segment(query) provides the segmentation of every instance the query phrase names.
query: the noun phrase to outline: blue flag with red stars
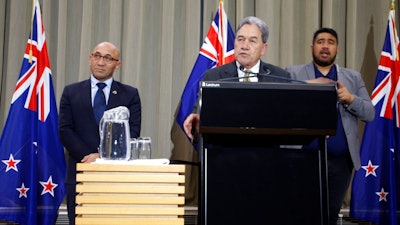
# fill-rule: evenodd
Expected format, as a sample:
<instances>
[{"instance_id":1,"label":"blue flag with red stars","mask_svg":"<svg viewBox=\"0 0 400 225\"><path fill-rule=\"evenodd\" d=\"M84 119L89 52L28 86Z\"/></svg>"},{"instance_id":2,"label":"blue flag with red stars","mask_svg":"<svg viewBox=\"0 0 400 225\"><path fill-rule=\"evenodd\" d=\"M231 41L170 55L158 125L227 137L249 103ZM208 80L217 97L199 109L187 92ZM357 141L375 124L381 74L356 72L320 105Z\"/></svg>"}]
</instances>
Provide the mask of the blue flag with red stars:
<instances>
[{"instance_id":1,"label":"blue flag with red stars","mask_svg":"<svg viewBox=\"0 0 400 225\"><path fill-rule=\"evenodd\" d=\"M22 225L26 224L33 225L54 225L57 217L59 207L65 195L64 181L66 170L64 151L63 147L58 137L57 128L58 117L57 108L54 92L45 36L44 27L40 10L39 2L36 0L34 4L34 15L32 21L32 28L26 48L18 80L14 91L8 116L0 141L0 219L15 222Z\"/></svg>"},{"instance_id":2,"label":"blue flag with red stars","mask_svg":"<svg viewBox=\"0 0 400 225\"><path fill-rule=\"evenodd\" d=\"M400 131L399 127L400 115L400 79L399 42L396 29L394 5L392 5L392 9L389 14L388 25L386 31L386 36L381 56L374 88L371 98L376 110L375 120L366 124L361 148L361 162L362 166L360 170L356 171L353 179L350 212L350 216L356 218L382 225L396 225L400 224L400 214L399 210L400 202Z\"/></svg>"}]
</instances>

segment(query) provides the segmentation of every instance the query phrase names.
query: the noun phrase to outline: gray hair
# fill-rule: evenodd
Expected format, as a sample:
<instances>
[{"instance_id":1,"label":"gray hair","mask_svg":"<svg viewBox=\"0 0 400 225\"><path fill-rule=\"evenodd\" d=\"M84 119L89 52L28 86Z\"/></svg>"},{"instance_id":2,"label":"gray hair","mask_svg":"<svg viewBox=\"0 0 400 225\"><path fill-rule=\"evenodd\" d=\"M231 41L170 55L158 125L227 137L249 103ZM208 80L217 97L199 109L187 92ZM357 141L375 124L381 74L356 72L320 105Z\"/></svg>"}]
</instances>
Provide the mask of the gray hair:
<instances>
[{"instance_id":1,"label":"gray hair","mask_svg":"<svg viewBox=\"0 0 400 225\"><path fill-rule=\"evenodd\" d=\"M259 27L259 30L260 28L263 43L267 43L268 38L269 34L269 29L265 22L259 18L258 17L250 16L245 18L244 18L240 21L236 31L237 32L243 25L247 24L251 25L253 24Z\"/></svg>"}]
</instances>

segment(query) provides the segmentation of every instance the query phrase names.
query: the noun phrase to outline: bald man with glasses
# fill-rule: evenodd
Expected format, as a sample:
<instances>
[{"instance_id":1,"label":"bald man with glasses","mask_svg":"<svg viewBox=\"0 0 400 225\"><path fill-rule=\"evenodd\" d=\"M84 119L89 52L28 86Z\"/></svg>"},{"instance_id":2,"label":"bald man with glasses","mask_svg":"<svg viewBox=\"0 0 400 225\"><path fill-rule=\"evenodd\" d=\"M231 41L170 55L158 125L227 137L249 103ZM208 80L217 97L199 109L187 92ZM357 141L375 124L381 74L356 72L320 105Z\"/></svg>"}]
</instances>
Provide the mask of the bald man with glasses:
<instances>
[{"instance_id":1,"label":"bald man with glasses","mask_svg":"<svg viewBox=\"0 0 400 225\"><path fill-rule=\"evenodd\" d=\"M97 45L89 56L89 63L91 74L89 79L66 86L63 91L60 103L58 130L61 141L68 152L67 173L66 181L67 197L67 204L69 224L75 224L75 217L76 175L76 163L89 163L93 162L100 157L98 150L100 141L98 124L104 110L111 109L120 106L124 106L128 108L130 112L130 116L129 120L131 137L135 138L140 136L141 122L141 102L137 88L118 82L113 79L113 74L121 67L120 52L114 44L107 42L102 42Z\"/></svg>"}]
</instances>

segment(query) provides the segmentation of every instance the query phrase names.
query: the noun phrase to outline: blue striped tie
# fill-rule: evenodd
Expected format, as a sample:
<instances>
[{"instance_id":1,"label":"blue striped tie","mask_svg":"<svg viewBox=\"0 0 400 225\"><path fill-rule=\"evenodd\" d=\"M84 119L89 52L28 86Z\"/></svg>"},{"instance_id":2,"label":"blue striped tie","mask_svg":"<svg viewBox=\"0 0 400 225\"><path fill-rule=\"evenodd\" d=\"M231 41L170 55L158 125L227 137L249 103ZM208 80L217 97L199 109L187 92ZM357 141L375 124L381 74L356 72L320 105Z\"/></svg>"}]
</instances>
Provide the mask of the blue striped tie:
<instances>
[{"instance_id":1,"label":"blue striped tie","mask_svg":"<svg viewBox=\"0 0 400 225\"><path fill-rule=\"evenodd\" d=\"M100 119L101 119L106 107L106 101L103 89L106 85L105 83L97 83L98 89L94 98L93 109L93 110L97 124L99 124Z\"/></svg>"}]
</instances>

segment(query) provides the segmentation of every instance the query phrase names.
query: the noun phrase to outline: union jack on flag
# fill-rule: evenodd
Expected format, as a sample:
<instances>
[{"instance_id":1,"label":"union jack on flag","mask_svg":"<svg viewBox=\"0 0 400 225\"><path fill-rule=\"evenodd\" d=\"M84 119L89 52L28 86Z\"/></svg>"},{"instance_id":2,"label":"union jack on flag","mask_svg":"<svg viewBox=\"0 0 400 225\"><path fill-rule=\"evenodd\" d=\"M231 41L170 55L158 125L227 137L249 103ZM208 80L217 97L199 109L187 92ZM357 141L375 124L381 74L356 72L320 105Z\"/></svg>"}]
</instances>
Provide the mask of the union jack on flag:
<instances>
[{"instance_id":1,"label":"union jack on flag","mask_svg":"<svg viewBox=\"0 0 400 225\"><path fill-rule=\"evenodd\" d=\"M182 130L184 130L183 123L186 118L192 111L197 99L197 94L199 90L199 82L202 80L204 72L212 68L231 62L235 59L234 52L234 40L235 36L224 10L222 1L220 1L218 10L210 26L209 30L200 50L199 54L188 80L181 97L180 107L176 116L176 120Z\"/></svg>"},{"instance_id":2,"label":"union jack on flag","mask_svg":"<svg viewBox=\"0 0 400 225\"><path fill-rule=\"evenodd\" d=\"M59 207L65 195L64 181L66 169L63 145L59 140L57 131L58 115L51 75L50 63L48 56L44 28L39 2L35 0L34 5L34 12L31 33L29 37L16 87L12 99L8 117L0 141L0 219L15 222L22 225L26 224L33 225L37 224L46 225L54 225L57 217Z\"/></svg>"},{"instance_id":3,"label":"union jack on flag","mask_svg":"<svg viewBox=\"0 0 400 225\"><path fill-rule=\"evenodd\" d=\"M399 48L399 41L396 30L394 4L392 4L387 25L386 34L375 83L375 87L371 96L372 103L374 104L376 113L374 120L366 125L361 146L361 162L362 166L360 170L356 171L353 179L350 212L351 217L357 218L373 222L382 225L398 225L400 222L400 214L399 210L400 202L400 151L399 104L400 97L399 93L400 85L399 81L400 73Z\"/></svg>"}]
</instances>

